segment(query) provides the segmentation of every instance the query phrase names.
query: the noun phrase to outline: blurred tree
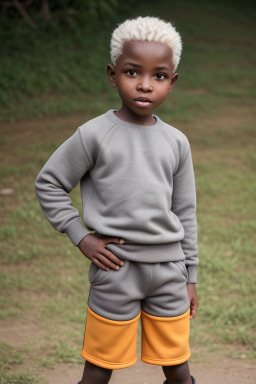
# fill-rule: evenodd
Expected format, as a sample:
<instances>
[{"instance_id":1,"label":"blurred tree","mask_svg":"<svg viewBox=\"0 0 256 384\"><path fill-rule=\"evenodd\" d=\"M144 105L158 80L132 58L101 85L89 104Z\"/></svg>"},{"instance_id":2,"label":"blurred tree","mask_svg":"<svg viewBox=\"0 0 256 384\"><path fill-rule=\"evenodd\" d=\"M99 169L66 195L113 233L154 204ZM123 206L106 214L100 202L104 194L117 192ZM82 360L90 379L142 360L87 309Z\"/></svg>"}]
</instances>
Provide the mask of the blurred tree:
<instances>
[{"instance_id":1,"label":"blurred tree","mask_svg":"<svg viewBox=\"0 0 256 384\"><path fill-rule=\"evenodd\" d=\"M35 1L33 0L29 0L21 2L17 0L12 0L8 1L1 1L1 13L2 17L7 17L8 13L8 9L12 8L16 8L17 10L31 27L34 28L36 28L36 26L27 12L26 8L27 8Z\"/></svg>"},{"instance_id":2,"label":"blurred tree","mask_svg":"<svg viewBox=\"0 0 256 384\"><path fill-rule=\"evenodd\" d=\"M0 3L2 17L6 18L10 17L14 17L19 14L32 28L36 28L36 25L32 19L31 14L38 14L46 20L50 20L52 14L60 11L63 13L67 12L71 10L82 12L90 18L98 19L104 26L107 19L113 15L121 5L117 0L50 0L52 1L46 0L1 0ZM26 9L30 8L30 15ZM16 10L16 12L12 11Z\"/></svg>"},{"instance_id":3,"label":"blurred tree","mask_svg":"<svg viewBox=\"0 0 256 384\"><path fill-rule=\"evenodd\" d=\"M41 3L41 10L40 14L47 20L51 19L50 18L50 17L49 0L42 0Z\"/></svg>"}]
</instances>

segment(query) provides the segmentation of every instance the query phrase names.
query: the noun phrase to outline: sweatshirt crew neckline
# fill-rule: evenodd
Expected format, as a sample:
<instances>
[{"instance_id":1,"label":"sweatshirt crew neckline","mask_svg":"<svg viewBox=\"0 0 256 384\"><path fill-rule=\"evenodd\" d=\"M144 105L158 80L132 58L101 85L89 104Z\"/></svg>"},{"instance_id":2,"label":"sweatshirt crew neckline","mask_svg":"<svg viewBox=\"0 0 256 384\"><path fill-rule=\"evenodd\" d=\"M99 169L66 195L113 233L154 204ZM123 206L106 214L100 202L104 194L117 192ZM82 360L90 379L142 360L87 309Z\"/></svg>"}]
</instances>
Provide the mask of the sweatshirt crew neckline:
<instances>
[{"instance_id":1,"label":"sweatshirt crew neckline","mask_svg":"<svg viewBox=\"0 0 256 384\"><path fill-rule=\"evenodd\" d=\"M106 114L107 118L113 122L117 124L119 124L123 126L132 127L142 130L146 131L148 130L155 129L161 125L161 120L158 116L154 115L153 116L155 120L155 124L151 125L143 125L131 123L121 119L114 113L118 111L114 109L112 109L106 112Z\"/></svg>"}]
</instances>

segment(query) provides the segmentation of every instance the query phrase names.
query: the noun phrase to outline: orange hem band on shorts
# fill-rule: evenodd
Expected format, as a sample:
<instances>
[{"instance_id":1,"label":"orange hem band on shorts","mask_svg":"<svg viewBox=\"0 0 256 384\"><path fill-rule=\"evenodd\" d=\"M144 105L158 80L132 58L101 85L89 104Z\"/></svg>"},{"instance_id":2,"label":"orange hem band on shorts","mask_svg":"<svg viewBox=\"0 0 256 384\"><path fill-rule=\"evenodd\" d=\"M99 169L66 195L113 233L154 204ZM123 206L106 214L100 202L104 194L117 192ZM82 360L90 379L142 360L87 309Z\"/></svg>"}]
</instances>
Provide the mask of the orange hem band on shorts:
<instances>
[{"instance_id":1,"label":"orange hem band on shorts","mask_svg":"<svg viewBox=\"0 0 256 384\"><path fill-rule=\"evenodd\" d=\"M142 331L141 360L144 362L149 364L165 366L182 364L188 360L190 356L189 339L189 323L190 309L187 312L179 316L169 318L152 316L142 311Z\"/></svg>"},{"instance_id":2,"label":"orange hem band on shorts","mask_svg":"<svg viewBox=\"0 0 256 384\"><path fill-rule=\"evenodd\" d=\"M126 321L117 321L104 318L94 313L88 306L87 313L87 317L85 335L83 348L81 352L82 357L94 364L101 367L109 369L119 369L128 367L136 363L137 359L136 351L137 337L137 330L140 314L134 319Z\"/></svg>"}]
</instances>

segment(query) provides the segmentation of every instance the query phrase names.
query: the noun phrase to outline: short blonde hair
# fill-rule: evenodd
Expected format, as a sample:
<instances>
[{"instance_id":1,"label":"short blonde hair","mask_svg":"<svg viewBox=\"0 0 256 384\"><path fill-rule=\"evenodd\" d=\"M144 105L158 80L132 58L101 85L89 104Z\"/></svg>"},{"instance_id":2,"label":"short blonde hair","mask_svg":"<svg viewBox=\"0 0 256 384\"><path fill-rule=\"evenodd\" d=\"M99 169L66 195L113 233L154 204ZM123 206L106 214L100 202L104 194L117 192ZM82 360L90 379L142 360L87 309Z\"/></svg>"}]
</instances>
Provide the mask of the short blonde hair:
<instances>
[{"instance_id":1,"label":"short blonde hair","mask_svg":"<svg viewBox=\"0 0 256 384\"><path fill-rule=\"evenodd\" d=\"M146 41L144 40L157 42L165 44L171 48L173 55L174 72L177 69L180 59L182 48L182 43L180 34L176 30L174 26L169 22L167 22L156 17L139 17L134 19L129 19L120 24L113 32L110 44L110 49L111 63L115 66L118 58L122 53L124 42L133 40Z\"/></svg>"}]
</instances>

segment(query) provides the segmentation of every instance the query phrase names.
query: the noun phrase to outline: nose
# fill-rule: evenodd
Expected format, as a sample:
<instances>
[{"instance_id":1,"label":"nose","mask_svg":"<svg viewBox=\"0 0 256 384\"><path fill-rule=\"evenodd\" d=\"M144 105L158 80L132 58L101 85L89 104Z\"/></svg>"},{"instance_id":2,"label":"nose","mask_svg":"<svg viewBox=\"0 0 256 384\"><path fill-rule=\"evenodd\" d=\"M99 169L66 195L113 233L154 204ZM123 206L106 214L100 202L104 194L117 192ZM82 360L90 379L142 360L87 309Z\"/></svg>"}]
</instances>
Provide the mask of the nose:
<instances>
[{"instance_id":1,"label":"nose","mask_svg":"<svg viewBox=\"0 0 256 384\"><path fill-rule=\"evenodd\" d=\"M153 89L150 78L149 76L140 76L138 84L138 90L144 92L152 92Z\"/></svg>"}]
</instances>

